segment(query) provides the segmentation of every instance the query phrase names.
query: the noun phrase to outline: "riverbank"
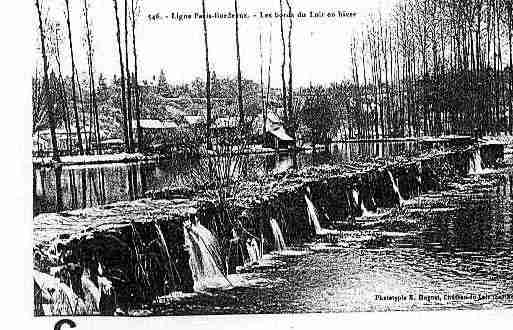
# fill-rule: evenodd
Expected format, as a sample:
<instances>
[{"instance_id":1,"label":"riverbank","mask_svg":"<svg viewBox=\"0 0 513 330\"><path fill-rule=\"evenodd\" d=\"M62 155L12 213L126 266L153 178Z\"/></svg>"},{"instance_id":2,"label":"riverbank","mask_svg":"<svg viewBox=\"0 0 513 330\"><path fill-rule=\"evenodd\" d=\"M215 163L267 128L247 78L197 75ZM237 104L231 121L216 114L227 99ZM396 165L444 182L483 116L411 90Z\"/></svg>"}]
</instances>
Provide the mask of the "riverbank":
<instances>
[{"instance_id":1,"label":"riverbank","mask_svg":"<svg viewBox=\"0 0 513 330\"><path fill-rule=\"evenodd\" d=\"M123 163L148 162L157 162L171 159L177 157L182 157L186 155L184 152L177 152L169 155L159 154L149 154L137 153L131 154L125 153L97 155L85 155L65 156L61 157L60 162L56 162L50 157L33 157L32 161L35 168L51 167L58 164L63 166L74 165L91 165ZM332 141L329 145L336 144L342 144L387 143L403 143L412 142L422 144L426 149L430 149L436 144L448 146L458 143L462 145L472 143L472 139L467 136L445 136L443 137L415 137L376 139L344 139ZM499 143L505 145L505 153L513 153L513 135L503 135L501 136L486 136L481 139L479 143ZM276 153L276 149L263 147L260 145L250 145L245 147L243 151L238 152L236 148L232 151L236 154L254 155L265 154L272 154ZM314 146L310 144L305 144L296 148L295 152L311 152L314 150L321 151L325 150L326 146L321 144ZM216 151L205 151L195 157L203 157L218 156L223 154ZM280 150L277 152L290 152L290 150Z\"/></svg>"},{"instance_id":2,"label":"riverbank","mask_svg":"<svg viewBox=\"0 0 513 330\"><path fill-rule=\"evenodd\" d=\"M86 165L103 164L128 163L154 161L168 160L173 158L186 156L186 153L178 151L172 154L150 154L136 153L130 154L126 153L95 155L86 155L62 156L58 163L50 157L33 157L32 161L35 168L51 167L57 165L65 166L72 165ZM333 141L329 144L348 143L390 143L413 142L420 140L416 138L391 138L387 139L373 139L341 140ZM264 147L260 145L245 146L243 150L239 151L235 148L231 151L237 155L248 155L273 154L277 152L276 149ZM282 149L278 150L279 153L284 152L312 152L314 149L318 151L325 150L326 146L321 144L314 146L310 144L305 144L297 147L295 150ZM205 150L193 157L200 157L223 156L222 150L211 151Z\"/></svg>"},{"instance_id":3,"label":"riverbank","mask_svg":"<svg viewBox=\"0 0 513 330\"><path fill-rule=\"evenodd\" d=\"M178 157L188 156L185 152L178 151L172 154L164 154L122 153L114 154L92 155L84 155L64 156L60 157L60 161L58 163L50 157L32 157L33 166L37 168L54 166L58 164L63 166L72 165L87 165L100 164L123 163L128 163L166 160ZM273 149L269 148L265 148L259 145L255 145L244 149L241 153L234 152L238 154L267 154L277 152ZM194 157L206 157L214 155L218 155L218 153L213 151L206 151L198 155L188 155Z\"/></svg>"}]
</instances>

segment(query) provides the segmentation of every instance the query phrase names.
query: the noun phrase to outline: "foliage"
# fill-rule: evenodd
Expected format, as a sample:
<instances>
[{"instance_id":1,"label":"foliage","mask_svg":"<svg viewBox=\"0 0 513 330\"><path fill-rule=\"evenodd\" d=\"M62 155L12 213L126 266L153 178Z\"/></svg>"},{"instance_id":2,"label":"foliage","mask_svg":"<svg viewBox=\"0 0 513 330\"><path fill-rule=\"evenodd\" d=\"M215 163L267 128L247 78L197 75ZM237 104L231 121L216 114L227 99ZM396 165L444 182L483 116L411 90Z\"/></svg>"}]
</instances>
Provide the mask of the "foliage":
<instances>
[{"instance_id":1,"label":"foliage","mask_svg":"<svg viewBox=\"0 0 513 330\"><path fill-rule=\"evenodd\" d=\"M306 97L304 104L299 113L300 121L307 129L313 143L322 143L328 141L330 138L336 131L339 126L339 109L335 106L334 97L328 90L320 86L315 87L311 87L305 91Z\"/></svg>"}]
</instances>

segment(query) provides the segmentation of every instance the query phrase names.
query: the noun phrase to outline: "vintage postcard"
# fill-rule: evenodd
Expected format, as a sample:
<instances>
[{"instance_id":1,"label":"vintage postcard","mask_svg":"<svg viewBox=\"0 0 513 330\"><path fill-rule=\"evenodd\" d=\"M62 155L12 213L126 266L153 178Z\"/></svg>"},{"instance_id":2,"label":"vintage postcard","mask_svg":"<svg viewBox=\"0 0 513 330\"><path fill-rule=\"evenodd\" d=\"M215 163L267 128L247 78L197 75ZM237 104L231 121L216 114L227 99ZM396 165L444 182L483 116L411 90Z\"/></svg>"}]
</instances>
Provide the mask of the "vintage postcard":
<instances>
[{"instance_id":1,"label":"vintage postcard","mask_svg":"<svg viewBox=\"0 0 513 330\"><path fill-rule=\"evenodd\" d=\"M115 317L216 315L473 310L503 310L513 307L513 6L510 0L364 0L358 1L250 0L32 0L34 45L32 84L32 246L33 316L40 317L110 316Z\"/></svg>"}]
</instances>

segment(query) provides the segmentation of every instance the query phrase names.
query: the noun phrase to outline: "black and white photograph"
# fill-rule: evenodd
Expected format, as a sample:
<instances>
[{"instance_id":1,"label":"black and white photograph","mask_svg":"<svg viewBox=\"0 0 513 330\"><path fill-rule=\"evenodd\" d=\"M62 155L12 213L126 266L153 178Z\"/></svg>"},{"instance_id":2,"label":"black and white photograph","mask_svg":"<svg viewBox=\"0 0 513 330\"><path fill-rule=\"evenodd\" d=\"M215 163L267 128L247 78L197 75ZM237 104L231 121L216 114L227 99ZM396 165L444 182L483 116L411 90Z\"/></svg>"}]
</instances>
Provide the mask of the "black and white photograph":
<instances>
[{"instance_id":1,"label":"black and white photograph","mask_svg":"<svg viewBox=\"0 0 513 330\"><path fill-rule=\"evenodd\" d=\"M189 316L378 312L505 311L513 307L513 5L512 0L368 0L350 1L314 0L31 0L32 63L27 63L31 77L31 108L27 112L31 127L31 173L26 174L32 183L31 218L31 310L35 318L108 317L130 319Z\"/></svg>"}]
</instances>

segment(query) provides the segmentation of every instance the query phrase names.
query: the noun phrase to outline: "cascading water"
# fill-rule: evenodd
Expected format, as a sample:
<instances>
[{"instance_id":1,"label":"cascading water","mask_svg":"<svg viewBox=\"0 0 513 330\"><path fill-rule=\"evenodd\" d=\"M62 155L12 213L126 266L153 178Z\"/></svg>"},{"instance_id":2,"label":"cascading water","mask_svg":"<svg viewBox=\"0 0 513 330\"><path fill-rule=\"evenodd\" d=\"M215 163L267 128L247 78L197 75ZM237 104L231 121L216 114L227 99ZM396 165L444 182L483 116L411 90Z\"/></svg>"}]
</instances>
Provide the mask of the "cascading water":
<instances>
[{"instance_id":1,"label":"cascading water","mask_svg":"<svg viewBox=\"0 0 513 330\"><path fill-rule=\"evenodd\" d=\"M254 238L252 238L251 241L251 245L253 248L258 259L258 260L262 259L262 252L256 239Z\"/></svg>"},{"instance_id":2,"label":"cascading water","mask_svg":"<svg viewBox=\"0 0 513 330\"><path fill-rule=\"evenodd\" d=\"M471 175L475 175L480 174L484 172L482 166L482 160L479 149L478 149L474 151L473 155L469 160L469 174Z\"/></svg>"},{"instance_id":3,"label":"cascading water","mask_svg":"<svg viewBox=\"0 0 513 330\"><path fill-rule=\"evenodd\" d=\"M360 201L359 198L359 194L357 190L353 189L353 198L355 202L355 204L359 206L359 207L362 212L362 217L370 217L374 215L374 212L369 211L366 207L363 200Z\"/></svg>"},{"instance_id":4,"label":"cascading water","mask_svg":"<svg viewBox=\"0 0 513 330\"><path fill-rule=\"evenodd\" d=\"M316 209L312 202L308 197L307 195L304 195L307 206L307 211L310 224L314 226L316 234L319 235L334 234L338 232L335 230L331 230L322 228L320 224L318 214Z\"/></svg>"},{"instance_id":5,"label":"cascading water","mask_svg":"<svg viewBox=\"0 0 513 330\"><path fill-rule=\"evenodd\" d=\"M221 250L217 241L213 234L199 223L184 226L185 243L189 246L190 254L189 264L193 275L194 283L194 290L199 291L208 287L216 287L231 286L231 284L223 273L222 266Z\"/></svg>"},{"instance_id":6,"label":"cascading water","mask_svg":"<svg viewBox=\"0 0 513 330\"><path fill-rule=\"evenodd\" d=\"M262 256L261 255L260 250L258 246L258 244L255 238L251 238L253 239L247 241L246 244L246 248L248 252L249 258L249 265L253 264L258 263Z\"/></svg>"},{"instance_id":7,"label":"cascading water","mask_svg":"<svg viewBox=\"0 0 513 330\"><path fill-rule=\"evenodd\" d=\"M420 175L418 175L416 176L417 186L417 195L420 195L422 191L422 179Z\"/></svg>"},{"instance_id":8,"label":"cascading water","mask_svg":"<svg viewBox=\"0 0 513 330\"><path fill-rule=\"evenodd\" d=\"M417 168L417 173L415 177L417 182L417 195L420 195L422 191L422 184L423 186L422 175L423 171L422 162L417 162L416 166Z\"/></svg>"},{"instance_id":9,"label":"cascading water","mask_svg":"<svg viewBox=\"0 0 513 330\"><path fill-rule=\"evenodd\" d=\"M310 199L305 194L305 200L307 204L307 211L310 223L314 226L316 234L318 234L323 231L319 221L316 208L315 207Z\"/></svg>"},{"instance_id":10,"label":"cascading water","mask_svg":"<svg viewBox=\"0 0 513 330\"><path fill-rule=\"evenodd\" d=\"M282 251L286 249L286 247L282 232L280 227L278 223L275 219L270 219L270 223L272 230L274 238L274 247L276 251Z\"/></svg>"},{"instance_id":11,"label":"cascading water","mask_svg":"<svg viewBox=\"0 0 513 330\"><path fill-rule=\"evenodd\" d=\"M399 200L399 204L402 205L404 202L405 201L400 192L398 185L398 183L391 172L388 170L387 170L389 177L393 186L393 188Z\"/></svg>"}]
</instances>

